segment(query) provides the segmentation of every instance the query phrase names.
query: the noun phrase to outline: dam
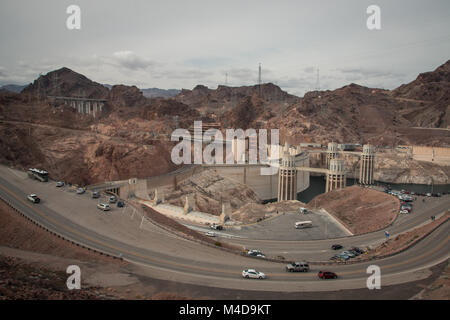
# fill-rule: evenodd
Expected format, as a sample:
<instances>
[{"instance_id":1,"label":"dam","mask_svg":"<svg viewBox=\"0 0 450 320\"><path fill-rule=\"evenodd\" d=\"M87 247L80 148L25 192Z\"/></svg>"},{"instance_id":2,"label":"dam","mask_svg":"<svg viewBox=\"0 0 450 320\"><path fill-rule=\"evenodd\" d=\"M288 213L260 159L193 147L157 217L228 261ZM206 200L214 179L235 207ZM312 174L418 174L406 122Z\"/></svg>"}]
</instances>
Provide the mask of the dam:
<instances>
[{"instance_id":1,"label":"dam","mask_svg":"<svg viewBox=\"0 0 450 320\"><path fill-rule=\"evenodd\" d=\"M337 151L336 143L328 143L328 150L318 151L326 154L327 168L310 168L310 151L304 150L300 146L291 146L287 143L283 146L267 146L268 158L265 163L249 163L248 142L240 163L236 160L240 157L234 153L236 163L228 164L221 163L217 164L186 165L175 171L146 179L130 178L132 179L93 185L88 188L99 191L104 190L112 192L124 198L138 197L144 199L150 199L149 194L165 187L172 187L176 189L177 184L205 170L214 169L219 175L245 185L252 189L259 198L264 201L276 199L279 201L296 200L298 194L308 189L310 185L310 173L324 175L326 179L326 187L325 192L329 192L335 189L340 189L346 187L346 169L342 157L343 151ZM360 162L360 173L359 182L363 184L373 184L373 170L374 148L370 145L363 145L363 152L345 152L345 154L358 157ZM262 174L263 170L269 168L274 170ZM164 201L163 195L158 201Z\"/></svg>"}]
</instances>

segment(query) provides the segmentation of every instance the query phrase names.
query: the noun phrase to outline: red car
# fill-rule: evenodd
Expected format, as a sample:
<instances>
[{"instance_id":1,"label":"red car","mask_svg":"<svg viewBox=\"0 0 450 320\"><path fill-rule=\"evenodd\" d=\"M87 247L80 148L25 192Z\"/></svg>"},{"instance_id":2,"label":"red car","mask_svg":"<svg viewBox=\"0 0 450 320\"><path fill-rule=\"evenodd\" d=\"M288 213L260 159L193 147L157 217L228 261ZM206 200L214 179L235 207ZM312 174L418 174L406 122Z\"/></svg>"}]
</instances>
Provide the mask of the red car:
<instances>
[{"instance_id":1,"label":"red car","mask_svg":"<svg viewBox=\"0 0 450 320\"><path fill-rule=\"evenodd\" d=\"M318 276L321 279L336 279L338 277L337 274L334 273L329 271L319 271Z\"/></svg>"}]
</instances>

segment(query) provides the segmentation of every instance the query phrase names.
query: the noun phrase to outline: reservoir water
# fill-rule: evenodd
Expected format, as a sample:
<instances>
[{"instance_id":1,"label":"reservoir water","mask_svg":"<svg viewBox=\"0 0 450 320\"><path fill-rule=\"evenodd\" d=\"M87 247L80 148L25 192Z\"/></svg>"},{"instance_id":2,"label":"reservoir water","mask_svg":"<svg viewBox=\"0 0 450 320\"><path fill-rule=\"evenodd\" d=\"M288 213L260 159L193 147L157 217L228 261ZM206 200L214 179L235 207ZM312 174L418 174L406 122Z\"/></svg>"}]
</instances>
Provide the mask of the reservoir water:
<instances>
[{"instance_id":1,"label":"reservoir water","mask_svg":"<svg viewBox=\"0 0 450 320\"><path fill-rule=\"evenodd\" d=\"M422 193L439 193L450 192L450 185L435 185L409 184L396 184L376 181L375 184L380 186L389 187L394 190L401 190L403 189L411 192ZM310 187L304 191L297 194L297 200L307 203L313 199L316 196L325 192L326 181L324 176L310 176ZM356 179L347 179L346 185L350 186L358 182Z\"/></svg>"}]
</instances>

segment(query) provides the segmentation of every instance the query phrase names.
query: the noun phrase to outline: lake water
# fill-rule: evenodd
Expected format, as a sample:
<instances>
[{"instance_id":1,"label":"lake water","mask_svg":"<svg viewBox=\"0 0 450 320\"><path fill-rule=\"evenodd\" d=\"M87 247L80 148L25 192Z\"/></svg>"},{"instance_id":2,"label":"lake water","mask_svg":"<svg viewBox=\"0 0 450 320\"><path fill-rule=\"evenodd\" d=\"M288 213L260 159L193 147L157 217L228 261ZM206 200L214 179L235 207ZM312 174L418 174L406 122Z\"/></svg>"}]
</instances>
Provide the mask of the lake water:
<instances>
[{"instance_id":1,"label":"lake water","mask_svg":"<svg viewBox=\"0 0 450 320\"><path fill-rule=\"evenodd\" d=\"M394 190L402 190L402 189L419 193L437 193L450 192L450 185L438 185L430 186L432 185L410 184L397 184L381 182L376 181L374 185L389 187ZM326 181L324 176L310 176L310 187L302 192L298 193L297 200L307 203L313 199L316 196L325 192ZM357 179L347 179L346 185L350 186L357 183Z\"/></svg>"}]
</instances>

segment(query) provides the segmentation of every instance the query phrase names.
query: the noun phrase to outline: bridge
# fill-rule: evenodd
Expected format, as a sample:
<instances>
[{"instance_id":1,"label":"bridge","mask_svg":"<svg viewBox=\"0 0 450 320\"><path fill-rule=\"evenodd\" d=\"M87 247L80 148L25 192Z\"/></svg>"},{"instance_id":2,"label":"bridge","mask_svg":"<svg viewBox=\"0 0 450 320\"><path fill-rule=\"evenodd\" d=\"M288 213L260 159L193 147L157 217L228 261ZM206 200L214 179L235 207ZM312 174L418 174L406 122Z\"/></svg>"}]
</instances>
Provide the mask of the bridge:
<instances>
[{"instance_id":1,"label":"bridge","mask_svg":"<svg viewBox=\"0 0 450 320\"><path fill-rule=\"evenodd\" d=\"M98 99L78 97L53 96L52 96L46 96L55 101L63 101L67 105L71 106L79 113L84 114L91 115L95 118L97 114L101 113L107 100L105 99Z\"/></svg>"}]
</instances>

